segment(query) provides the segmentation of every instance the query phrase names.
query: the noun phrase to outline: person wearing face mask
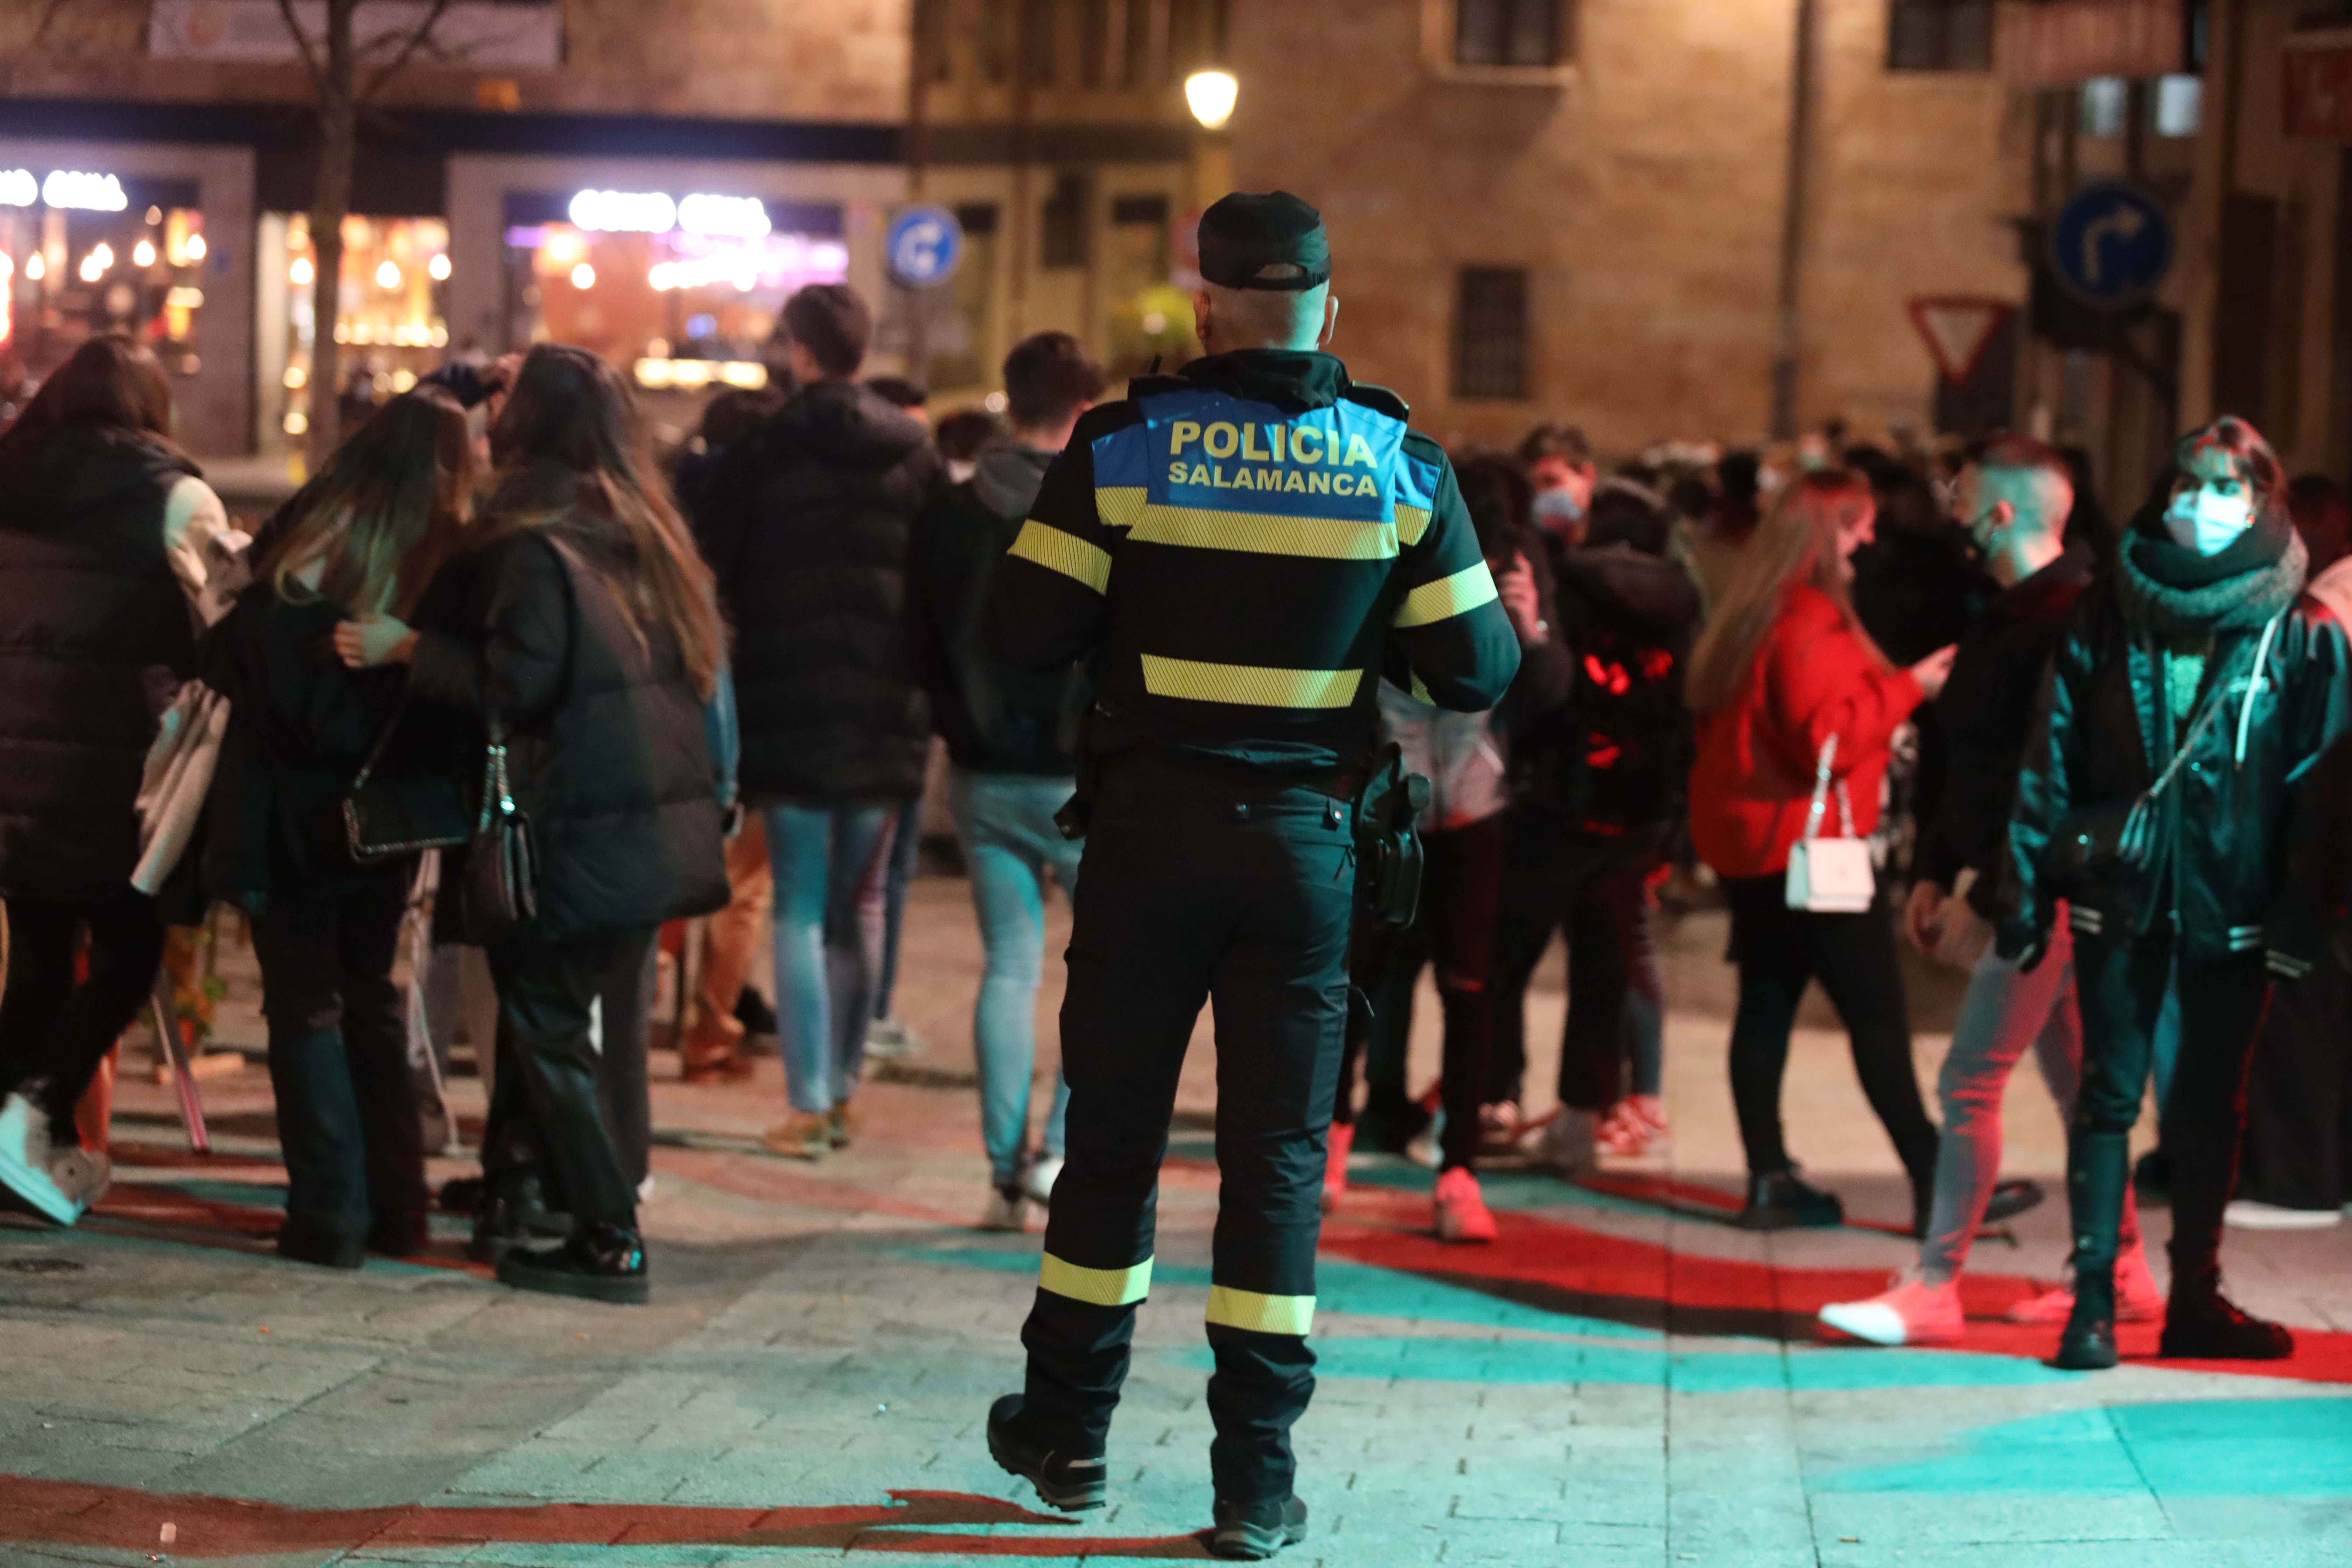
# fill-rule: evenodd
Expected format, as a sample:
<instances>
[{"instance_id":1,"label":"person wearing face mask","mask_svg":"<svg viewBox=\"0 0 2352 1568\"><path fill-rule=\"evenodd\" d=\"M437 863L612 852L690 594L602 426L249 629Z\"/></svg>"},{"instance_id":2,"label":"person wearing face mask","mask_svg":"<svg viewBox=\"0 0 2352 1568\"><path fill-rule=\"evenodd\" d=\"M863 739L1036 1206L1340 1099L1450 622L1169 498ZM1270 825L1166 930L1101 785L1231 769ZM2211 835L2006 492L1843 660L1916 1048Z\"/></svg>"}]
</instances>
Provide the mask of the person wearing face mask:
<instances>
[{"instance_id":1,"label":"person wearing face mask","mask_svg":"<svg viewBox=\"0 0 2352 1568\"><path fill-rule=\"evenodd\" d=\"M2289 1331L2245 1313L2222 1296L2218 1258L2223 1215L2236 1174L2248 1067L2273 974L2294 979L2309 970L2335 893L2286 880L2318 814L2298 810L2307 773L2346 724L2347 655L2341 626L2304 590L2307 552L2287 520L2284 478L2269 445L2249 423L2227 416L2180 442L2168 479L2120 540L2112 579L2078 602L2044 687L2037 734L2026 752L2010 836L2018 905L2000 928L2000 952L2027 972L2052 953L2061 909L2071 930L2084 1033L2084 1077L2069 1146L2075 1299L2055 1358L2061 1367L2085 1371L2116 1365L2116 1255L2128 1182L2128 1144L2150 1069L2156 1022L2175 974L2182 1016L2180 1055L2160 1111L2172 1172L2171 1281L2159 1353L2168 1358L2272 1360L2293 1353Z\"/></svg>"},{"instance_id":2,"label":"person wearing face mask","mask_svg":"<svg viewBox=\"0 0 2352 1568\"><path fill-rule=\"evenodd\" d=\"M1958 1281L1979 1225L2021 1212L2041 1199L2030 1184L1999 1184L2002 1097L2012 1070L2031 1048L2062 1113L2070 1116L2078 1093L2082 1048L2069 933L2059 925L2052 954L2030 974L1989 951L2002 905L2011 795L1998 782L2013 778L2032 731L2040 683L2074 605L2096 576L2089 542L2064 537L2075 492L2063 459L2042 442L2011 435L1997 438L1959 475L1958 514L2000 593L1967 626L1940 701L1940 746L1923 750L1918 799L1920 836L1904 928L1917 949L1971 973L1938 1085L1944 1118L1932 1200L1917 1263L1875 1298L1825 1305L1821 1321L1853 1337L1888 1345L1957 1342L1964 1327ZM2154 1319L2163 1305L2139 1246L2136 1215L2127 1200L2117 1280L2124 1316ZM2062 1288L2018 1305L2011 1316L2026 1321L2062 1322L2072 1308L2072 1291Z\"/></svg>"},{"instance_id":3,"label":"person wearing face mask","mask_svg":"<svg viewBox=\"0 0 2352 1568\"><path fill-rule=\"evenodd\" d=\"M1531 512L1536 525L1556 548L1566 548L1580 542L1599 473L1582 430L1570 426L1549 424L1537 426L1522 440L1517 454L1535 490Z\"/></svg>"}]
</instances>

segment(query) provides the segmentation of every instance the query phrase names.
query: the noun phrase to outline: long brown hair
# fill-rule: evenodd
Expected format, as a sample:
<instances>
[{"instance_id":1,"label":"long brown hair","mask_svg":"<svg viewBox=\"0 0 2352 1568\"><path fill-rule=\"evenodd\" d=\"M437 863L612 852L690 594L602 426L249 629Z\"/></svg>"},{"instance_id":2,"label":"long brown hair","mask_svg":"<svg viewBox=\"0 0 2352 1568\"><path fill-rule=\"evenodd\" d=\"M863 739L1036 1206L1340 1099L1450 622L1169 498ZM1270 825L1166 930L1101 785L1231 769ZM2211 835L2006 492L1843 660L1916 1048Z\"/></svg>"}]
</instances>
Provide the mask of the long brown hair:
<instances>
[{"instance_id":1,"label":"long brown hair","mask_svg":"<svg viewBox=\"0 0 2352 1568\"><path fill-rule=\"evenodd\" d=\"M643 421L628 386L609 364L585 349L541 344L525 358L489 437L495 479L481 535L484 542L529 528L559 527L581 533L596 545L595 564L643 628L660 625L674 633L696 690L707 700L714 690L726 649L713 574L703 561L655 467Z\"/></svg>"},{"instance_id":2,"label":"long brown hair","mask_svg":"<svg viewBox=\"0 0 2352 1568\"><path fill-rule=\"evenodd\" d=\"M142 433L171 448L172 395L168 378L152 352L125 332L106 332L85 341L45 381L0 440L0 446L42 439L63 426L87 424Z\"/></svg>"},{"instance_id":3,"label":"long brown hair","mask_svg":"<svg viewBox=\"0 0 2352 1568\"><path fill-rule=\"evenodd\" d=\"M334 453L324 470L307 483L288 505L288 521L257 563L256 574L289 604L321 597L358 614L382 610L401 617L412 611L434 573L454 550L469 515L475 474L474 448L465 412L448 394L426 387L392 398ZM315 561L324 567L315 593L300 581L299 574Z\"/></svg>"},{"instance_id":4,"label":"long brown hair","mask_svg":"<svg viewBox=\"0 0 2352 1568\"><path fill-rule=\"evenodd\" d=\"M1745 544L1729 582L1693 653L1688 675L1687 701L1695 712L1706 713L1734 701L1748 681L1756 658L1779 615L1786 591L1794 584L1807 584L1829 596L1868 655L1884 668L1886 659L1857 619L1841 566L1837 535L1875 510L1867 479L1849 468L1828 468L1806 473L1786 488Z\"/></svg>"}]
</instances>

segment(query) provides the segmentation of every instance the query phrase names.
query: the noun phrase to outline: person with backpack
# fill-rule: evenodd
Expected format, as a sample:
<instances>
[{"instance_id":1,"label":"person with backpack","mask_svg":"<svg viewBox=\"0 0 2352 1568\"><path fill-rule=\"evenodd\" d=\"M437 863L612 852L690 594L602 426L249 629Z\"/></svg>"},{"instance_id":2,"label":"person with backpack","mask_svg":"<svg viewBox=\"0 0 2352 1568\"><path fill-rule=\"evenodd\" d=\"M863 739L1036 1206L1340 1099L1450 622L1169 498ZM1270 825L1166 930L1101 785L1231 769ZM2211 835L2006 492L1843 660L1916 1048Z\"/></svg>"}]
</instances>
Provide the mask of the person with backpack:
<instances>
[{"instance_id":1,"label":"person with backpack","mask_svg":"<svg viewBox=\"0 0 2352 1568\"><path fill-rule=\"evenodd\" d=\"M1067 1090L1058 1073L1038 1154L1027 1146L1034 1051L1034 1007L1045 955L1044 892L1045 875L1074 897L1082 844L1065 837L1055 818L1076 791L1077 727L1092 689L1078 665L1046 672L1016 671L992 657L984 645L982 615L998 566L1020 532L1048 468L1104 389L1104 375L1075 337L1054 331L1023 340L1003 363L1011 433L980 451L971 478L940 492L916 519L908 552L907 598L913 659L952 763L950 804L970 876L985 957L972 1027L992 1191L978 1227L994 1232L1024 1230L1026 1203L1046 1205L1061 1164Z\"/></svg>"},{"instance_id":2,"label":"person with backpack","mask_svg":"<svg viewBox=\"0 0 2352 1568\"><path fill-rule=\"evenodd\" d=\"M1663 980L1648 929L1649 883L1680 817L1692 751L1690 717L1683 702L1683 675L1700 616L1699 592L1685 570L1665 556L1669 530L1663 501L1645 487L1617 479L1593 492L1582 544L1553 552L1559 620L1575 678L1565 702L1512 732L1513 804L1496 927L1495 973L1496 1045L1492 1100L1517 1100L1524 1070L1524 994L1555 929L1568 938L1570 995L1559 1072L1560 1109L1544 1128L1538 1156L1567 1175L1591 1168L1605 1121L1615 1147L1638 1149L1665 1130L1662 1093ZM1629 1022L1634 1045L1632 1094L1625 1094L1624 1055Z\"/></svg>"}]
</instances>

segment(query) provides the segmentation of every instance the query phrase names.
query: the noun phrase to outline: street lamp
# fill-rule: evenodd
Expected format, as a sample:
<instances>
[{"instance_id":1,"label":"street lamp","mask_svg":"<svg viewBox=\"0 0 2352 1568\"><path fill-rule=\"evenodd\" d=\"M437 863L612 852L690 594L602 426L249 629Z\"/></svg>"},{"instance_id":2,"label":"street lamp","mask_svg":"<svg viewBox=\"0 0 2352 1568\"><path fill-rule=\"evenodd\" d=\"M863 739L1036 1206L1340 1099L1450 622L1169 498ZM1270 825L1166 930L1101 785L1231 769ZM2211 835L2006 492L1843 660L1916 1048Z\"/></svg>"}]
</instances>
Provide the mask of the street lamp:
<instances>
[{"instance_id":1,"label":"street lamp","mask_svg":"<svg viewBox=\"0 0 2352 1568\"><path fill-rule=\"evenodd\" d=\"M1204 129L1214 131L1224 127L1234 109L1238 91L1237 80L1231 73L1221 69L1204 69L1190 75L1184 82L1185 96L1192 113Z\"/></svg>"}]
</instances>

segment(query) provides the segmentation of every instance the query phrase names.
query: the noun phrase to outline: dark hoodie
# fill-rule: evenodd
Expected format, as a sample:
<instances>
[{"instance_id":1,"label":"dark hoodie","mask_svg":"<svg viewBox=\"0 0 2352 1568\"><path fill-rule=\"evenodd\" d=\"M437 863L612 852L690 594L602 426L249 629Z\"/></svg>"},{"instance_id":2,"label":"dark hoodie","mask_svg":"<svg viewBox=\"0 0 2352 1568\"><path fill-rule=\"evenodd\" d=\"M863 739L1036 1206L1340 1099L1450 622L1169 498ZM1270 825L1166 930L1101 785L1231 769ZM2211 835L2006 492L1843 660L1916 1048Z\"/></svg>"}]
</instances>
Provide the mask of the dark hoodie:
<instances>
[{"instance_id":1,"label":"dark hoodie","mask_svg":"<svg viewBox=\"0 0 2352 1568\"><path fill-rule=\"evenodd\" d=\"M930 731L908 646L905 616L905 574L911 523L945 477L925 427L861 384L829 380L805 387L734 453L694 521L735 635L734 670L742 737L740 787L745 800L820 805L877 805L912 798L921 790Z\"/></svg>"},{"instance_id":2,"label":"dark hoodie","mask_svg":"<svg viewBox=\"0 0 2352 1568\"><path fill-rule=\"evenodd\" d=\"M167 494L195 466L160 441L130 431L70 424L47 436L0 442L0 897L81 905L108 903L126 897L140 846L135 798L159 717L194 666L194 634L186 600L166 556L163 530Z\"/></svg>"},{"instance_id":3,"label":"dark hoodie","mask_svg":"<svg viewBox=\"0 0 2352 1568\"><path fill-rule=\"evenodd\" d=\"M1698 589L1680 563L1621 542L1559 551L1553 555L1559 615L1578 678L1567 702L1513 731L1511 752L1516 794L1531 805L1569 811L1591 833L1646 847L1680 816L1692 756L1691 721L1683 699L1685 670L1701 614Z\"/></svg>"},{"instance_id":4,"label":"dark hoodie","mask_svg":"<svg viewBox=\"0 0 2352 1568\"><path fill-rule=\"evenodd\" d=\"M1091 684L1076 664L1060 672L1036 673L1012 668L992 656L985 647L983 614L994 569L1017 537L1055 454L1005 441L983 450L970 480L942 491L919 519L908 569L908 622L917 671L929 700L932 721L958 767L981 772L1067 777L1075 775L1078 721L1091 700Z\"/></svg>"}]
</instances>

